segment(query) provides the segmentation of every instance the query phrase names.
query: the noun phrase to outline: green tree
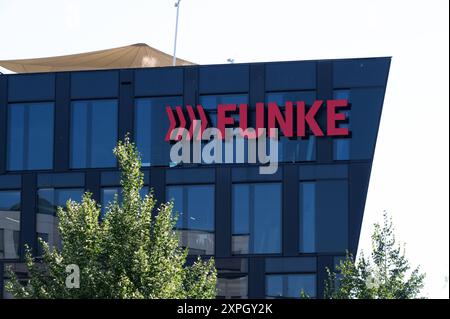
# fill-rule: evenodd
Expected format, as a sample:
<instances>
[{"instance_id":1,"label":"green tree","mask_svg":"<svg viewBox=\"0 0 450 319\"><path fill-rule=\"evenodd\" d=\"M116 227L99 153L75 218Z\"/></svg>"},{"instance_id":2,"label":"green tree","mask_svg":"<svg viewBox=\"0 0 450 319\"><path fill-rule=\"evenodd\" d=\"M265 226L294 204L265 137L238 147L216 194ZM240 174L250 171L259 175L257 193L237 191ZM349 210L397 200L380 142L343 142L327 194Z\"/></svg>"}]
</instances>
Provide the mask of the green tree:
<instances>
[{"instance_id":1,"label":"green tree","mask_svg":"<svg viewBox=\"0 0 450 319\"><path fill-rule=\"evenodd\" d=\"M362 252L359 259L355 262L351 254L347 253L347 257L336 266L336 273L327 269L328 277L325 283L325 298L336 299L408 299L417 298L423 285L425 274L421 273L419 266L411 271L411 267L409 262L405 255L405 249L400 244L396 244L392 219L388 217L385 211L383 217L384 218L383 225L375 222L372 237L372 248L371 259L365 257Z\"/></svg>"},{"instance_id":2,"label":"green tree","mask_svg":"<svg viewBox=\"0 0 450 319\"><path fill-rule=\"evenodd\" d=\"M22 285L11 269L7 269L10 279L6 284L6 289L14 296L20 298L214 298L216 294L216 271L213 260L203 261L199 259L191 266L186 264L187 250L179 247L177 235L173 229L177 219L172 215L173 202L161 204L152 217L155 201L152 192L142 199L139 193L144 184L140 156L135 146L127 136L124 141L120 141L114 150L122 173L121 183L123 199L120 204L117 196L107 208L105 218L100 222L100 206L92 199L91 194L85 193L80 204L69 200L65 209L58 207L59 229L62 241L61 251L49 248L48 244L39 239L43 249L42 259L35 259L27 246L25 259L29 275L26 285ZM66 288L67 275L66 265L76 264L79 268L79 288Z\"/></svg>"}]
</instances>

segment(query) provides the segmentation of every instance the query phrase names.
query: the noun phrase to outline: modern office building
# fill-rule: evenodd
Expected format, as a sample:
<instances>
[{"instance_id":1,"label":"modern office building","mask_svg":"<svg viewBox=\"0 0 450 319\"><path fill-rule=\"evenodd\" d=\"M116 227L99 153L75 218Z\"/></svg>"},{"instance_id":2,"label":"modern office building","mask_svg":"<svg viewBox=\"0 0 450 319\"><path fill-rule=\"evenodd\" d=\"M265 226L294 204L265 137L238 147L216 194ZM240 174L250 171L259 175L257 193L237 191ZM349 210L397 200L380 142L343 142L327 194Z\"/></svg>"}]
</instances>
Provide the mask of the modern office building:
<instances>
[{"instance_id":1,"label":"modern office building","mask_svg":"<svg viewBox=\"0 0 450 319\"><path fill-rule=\"evenodd\" d=\"M120 176L112 150L118 139L130 132L142 155L146 191L152 187L159 202L175 198L175 208L182 214L178 224L181 244L189 246L191 254L215 257L219 274L218 293L220 297L235 298L298 297L302 288L312 297L323 297L323 282L326 277L325 267L332 268L347 250L356 254L390 63L390 58L372 58L214 65L197 65L81 71L70 71L0 75L0 291L3 291L6 265L13 265L19 274L23 271L24 243L37 250L38 235L54 245L59 243L55 218L56 206L64 205L68 197L78 201L84 191L89 190L100 203L105 204L120 190ZM279 169L272 175L259 174L258 164L196 164L170 165L169 150L170 144L164 140L169 124L165 106L202 104L211 122L215 121L216 105L223 103L248 103L251 111L257 102L276 102L282 106L288 101L304 101L310 106L315 100L348 99L351 106L346 112L351 133L350 138L312 137L305 139L280 138ZM322 112L318 117L319 125L327 120Z\"/></svg>"}]
</instances>

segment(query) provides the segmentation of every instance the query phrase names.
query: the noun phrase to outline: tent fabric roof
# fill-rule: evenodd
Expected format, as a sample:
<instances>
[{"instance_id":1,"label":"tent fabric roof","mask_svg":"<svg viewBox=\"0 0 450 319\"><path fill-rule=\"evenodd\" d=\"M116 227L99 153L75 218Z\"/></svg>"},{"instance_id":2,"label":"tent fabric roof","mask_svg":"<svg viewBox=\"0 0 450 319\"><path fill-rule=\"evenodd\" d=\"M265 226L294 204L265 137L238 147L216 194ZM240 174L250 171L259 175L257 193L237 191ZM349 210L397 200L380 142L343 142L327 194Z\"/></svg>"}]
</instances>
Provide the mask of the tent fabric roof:
<instances>
[{"instance_id":1,"label":"tent fabric roof","mask_svg":"<svg viewBox=\"0 0 450 319\"><path fill-rule=\"evenodd\" d=\"M0 66L11 71L19 73L42 72L69 71L104 69L128 68L151 67L172 66L172 56L142 43L132 45L109 49L69 55L31 59L7 60L0 60ZM192 65L192 62L176 58L176 65Z\"/></svg>"}]
</instances>

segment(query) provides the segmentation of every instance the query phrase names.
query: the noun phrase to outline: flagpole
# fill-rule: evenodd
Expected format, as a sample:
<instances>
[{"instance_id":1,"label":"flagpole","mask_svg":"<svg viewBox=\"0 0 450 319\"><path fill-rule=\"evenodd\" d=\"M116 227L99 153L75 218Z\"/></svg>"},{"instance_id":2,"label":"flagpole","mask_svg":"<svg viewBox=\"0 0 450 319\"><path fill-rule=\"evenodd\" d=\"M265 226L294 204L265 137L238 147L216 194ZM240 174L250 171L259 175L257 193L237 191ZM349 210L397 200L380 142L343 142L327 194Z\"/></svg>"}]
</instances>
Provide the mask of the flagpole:
<instances>
[{"instance_id":1,"label":"flagpole","mask_svg":"<svg viewBox=\"0 0 450 319\"><path fill-rule=\"evenodd\" d=\"M175 66L176 64L176 51L177 39L178 21L179 13L179 9L180 1L182 0L179 0L175 3L175 7L177 8L176 18L175 33L174 45L173 58L172 65Z\"/></svg>"}]
</instances>

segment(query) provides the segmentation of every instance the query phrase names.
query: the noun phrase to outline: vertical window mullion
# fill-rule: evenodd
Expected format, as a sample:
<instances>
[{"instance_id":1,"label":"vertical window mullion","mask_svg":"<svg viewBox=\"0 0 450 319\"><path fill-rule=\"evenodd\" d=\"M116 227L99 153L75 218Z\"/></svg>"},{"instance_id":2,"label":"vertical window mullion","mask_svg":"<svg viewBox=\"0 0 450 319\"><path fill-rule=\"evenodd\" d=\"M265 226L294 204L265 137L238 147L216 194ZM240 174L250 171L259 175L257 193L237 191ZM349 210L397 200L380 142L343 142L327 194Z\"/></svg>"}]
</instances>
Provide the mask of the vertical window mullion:
<instances>
[{"instance_id":1,"label":"vertical window mullion","mask_svg":"<svg viewBox=\"0 0 450 319\"><path fill-rule=\"evenodd\" d=\"M282 292L283 296L289 296L289 292L288 294L289 288L289 275L283 275L285 276L281 276L282 280Z\"/></svg>"},{"instance_id":2,"label":"vertical window mullion","mask_svg":"<svg viewBox=\"0 0 450 319\"><path fill-rule=\"evenodd\" d=\"M92 131L93 122L92 124L93 118L92 114L93 112L93 108L94 106L92 102L88 102L86 106L87 107L86 114L87 127L86 138L86 167L89 168L93 167L92 162L92 144L93 136L92 137L93 129Z\"/></svg>"},{"instance_id":3,"label":"vertical window mullion","mask_svg":"<svg viewBox=\"0 0 450 319\"><path fill-rule=\"evenodd\" d=\"M299 236L300 252L305 253L311 253L316 251L316 186L316 182L312 181L308 182L300 182L299 193L299 197L300 201L299 205L300 215Z\"/></svg>"},{"instance_id":4,"label":"vertical window mullion","mask_svg":"<svg viewBox=\"0 0 450 319\"><path fill-rule=\"evenodd\" d=\"M183 186L182 185L183 203L183 218L182 225L183 229L187 230L188 228L188 199L188 188Z\"/></svg>"},{"instance_id":5,"label":"vertical window mullion","mask_svg":"<svg viewBox=\"0 0 450 319\"><path fill-rule=\"evenodd\" d=\"M25 106L24 107L24 117L23 121L24 127L23 139L24 137L23 146L23 165L24 165L23 169L27 170L29 166L29 132L30 118L29 114L30 108L31 107L27 105Z\"/></svg>"},{"instance_id":6,"label":"vertical window mullion","mask_svg":"<svg viewBox=\"0 0 450 319\"><path fill-rule=\"evenodd\" d=\"M253 253L255 252L254 248L255 236L255 231L254 227L255 221L254 217L255 217L254 207L255 207L254 203L255 197L255 185L249 185L249 214L249 252Z\"/></svg>"}]
</instances>

